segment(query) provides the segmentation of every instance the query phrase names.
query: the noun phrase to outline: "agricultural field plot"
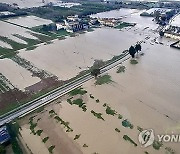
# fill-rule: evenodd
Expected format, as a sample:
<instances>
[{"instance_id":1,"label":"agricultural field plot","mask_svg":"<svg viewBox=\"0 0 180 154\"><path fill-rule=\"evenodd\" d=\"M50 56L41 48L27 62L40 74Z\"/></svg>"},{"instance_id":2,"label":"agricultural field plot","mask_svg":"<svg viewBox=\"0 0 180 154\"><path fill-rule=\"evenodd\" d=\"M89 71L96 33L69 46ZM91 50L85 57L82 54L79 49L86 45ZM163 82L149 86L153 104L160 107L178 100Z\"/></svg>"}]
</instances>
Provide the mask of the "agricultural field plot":
<instances>
[{"instance_id":1,"label":"agricultural field plot","mask_svg":"<svg viewBox=\"0 0 180 154\"><path fill-rule=\"evenodd\" d=\"M30 28L46 24L49 24L53 22L50 20L45 19L34 16L24 16L26 17L22 17L14 18L6 20L7 21L12 23L15 24L29 28Z\"/></svg>"},{"instance_id":2,"label":"agricultural field plot","mask_svg":"<svg viewBox=\"0 0 180 154\"><path fill-rule=\"evenodd\" d=\"M40 79L36 77L32 77L31 73L27 70L24 68L23 68L19 65L10 59L2 59L4 60L0 60L0 71L14 86L19 89L24 91L26 87L27 87L40 81Z\"/></svg>"},{"instance_id":3,"label":"agricultural field plot","mask_svg":"<svg viewBox=\"0 0 180 154\"><path fill-rule=\"evenodd\" d=\"M13 34L18 34L28 38L37 39L35 36L34 38L31 34L30 36L30 32L29 34L30 30L14 25L7 23L3 21L0 21L0 25L1 27L0 32L0 36L3 37L8 37L10 39L19 43L23 43L26 44L26 42L22 40L17 38L18 37L13 36Z\"/></svg>"},{"instance_id":4,"label":"agricultural field plot","mask_svg":"<svg viewBox=\"0 0 180 154\"><path fill-rule=\"evenodd\" d=\"M19 50L23 48L26 48L26 50L31 50L37 47L34 45L36 45L41 43L50 41L52 38L43 34L36 33L28 29L21 27L8 23L1 21L0 22L0 27L1 25L0 34L0 58L3 59L1 58L11 57L15 55L17 50Z\"/></svg>"}]
</instances>

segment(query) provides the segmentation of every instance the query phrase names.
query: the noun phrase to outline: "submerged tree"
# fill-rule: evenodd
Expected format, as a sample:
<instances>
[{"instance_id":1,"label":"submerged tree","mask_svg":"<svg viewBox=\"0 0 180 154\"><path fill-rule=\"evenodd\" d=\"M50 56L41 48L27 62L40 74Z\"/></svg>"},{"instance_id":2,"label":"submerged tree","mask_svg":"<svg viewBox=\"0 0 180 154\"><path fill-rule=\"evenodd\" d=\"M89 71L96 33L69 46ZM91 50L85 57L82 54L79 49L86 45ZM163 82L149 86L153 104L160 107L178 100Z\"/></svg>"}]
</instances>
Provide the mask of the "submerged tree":
<instances>
[{"instance_id":1,"label":"submerged tree","mask_svg":"<svg viewBox=\"0 0 180 154\"><path fill-rule=\"evenodd\" d=\"M100 73L100 69L98 68L96 68L91 71L91 75L92 75L96 78Z\"/></svg>"},{"instance_id":2,"label":"submerged tree","mask_svg":"<svg viewBox=\"0 0 180 154\"><path fill-rule=\"evenodd\" d=\"M133 59L135 56L136 50L132 45L129 49L129 53L132 57Z\"/></svg>"},{"instance_id":3,"label":"submerged tree","mask_svg":"<svg viewBox=\"0 0 180 154\"><path fill-rule=\"evenodd\" d=\"M142 47L141 48L141 44L137 43L135 46L135 49L138 54L138 51L141 51Z\"/></svg>"}]
</instances>

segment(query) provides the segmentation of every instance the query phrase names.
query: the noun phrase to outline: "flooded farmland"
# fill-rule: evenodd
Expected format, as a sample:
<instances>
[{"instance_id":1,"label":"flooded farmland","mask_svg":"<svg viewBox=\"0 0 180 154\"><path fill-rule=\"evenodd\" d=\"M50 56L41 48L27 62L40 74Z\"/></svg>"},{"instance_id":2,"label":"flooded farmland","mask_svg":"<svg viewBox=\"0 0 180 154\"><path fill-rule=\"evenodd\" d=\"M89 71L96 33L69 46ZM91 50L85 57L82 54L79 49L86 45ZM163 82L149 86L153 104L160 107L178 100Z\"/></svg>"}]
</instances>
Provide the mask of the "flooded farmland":
<instances>
[{"instance_id":1,"label":"flooded farmland","mask_svg":"<svg viewBox=\"0 0 180 154\"><path fill-rule=\"evenodd\" d=\"M47 106L20 120L19 124L21 127L20 133L23 141L30 150L28 151L35 154L41 153L86 154L115 154L120 153L124 154L128 153L139 154L148 153L152 154L171 153L180 153L178 145L173 143L165 143L151 146L147 148L142 148L138 140L138 135L141 130L151 128L158 134L170 133L174 132L179 133L179 128L180 116L179 112L180 74L180 63L179 59L180 53L177 49L170 48L169 45L175 40L164 38L160 38L156 30L159 27L153 22L151 18L139 17L141 11L124 9L124 15L117 11L104 12L96 16L105 17L121 17L123 22L138 23L133 27L127 27L120 30L106 27L96 28L91 32L87 32L74 37L67 37L63 40L54 40L49 44L41 44L30 52L23 49L19 51L19 56L31 62L38 68L54 74L61 80L66 80L75 76L80 72L92 66L96 59L108 60L114 56L120 54L138 41L142 41L142 50L134 59L135 63L132 63L132 59L128 58L125 62L98 77L87 82L80 88L58 99ZM27 70L16 65L13 61L6 59L2 59L0 70L13 84L22 89L31 84L38 82L39 78L33 77ZM106 75L110 82L102 84L97 84L97 80ZM120 74L117 70L122 65L124 69ZM14 72L9 69L14 69ZM5 68L1 66L8 66Z\"/></svg>"},{"instance_id":2,"label":"flooded farmland","mask_svg":"<svg viewBox=\"0 0 180 154\"><path fill-rule=\"evenodd\" d=\"M1 26L0 32L0 36L8 37L8 38L20 43L26 44L26 42L25 41L14 36L13 34L18 34L25 37L34 39L38 39L29 33L30 31L31 33L31 31L24 28L20 27L7 23L3 21L0 21L0 28Z\"/></svg>"},{"instance_id":3,"label":"flooded farmland","mask_svg":"<svg viewBox=\"0 0 180 154\"><path fill-rule=\"evenodd\" d=\"M96 31L85 33L75 37L69 37L64 40L57 40L52 43L54 44L46 45L42 45L37 48L31 52L21 51L19 55L24 58L34 63L37 67L48 71L58 76L60 80L65 80L70 78L76 75L81 71L86 69L92 65L96 59L108 60L109 59L116 55L119 55L125 50L132 44L134 44L144 38L138 35L134 35L128 32L125 33L116 29L108 28L99 28L94 30Z\"/></svg>"},{"instance_id":4,"label":"flooded farmland","mask_svg":"<svg viewBox=\"0 0 180 154\"><path fill-rule=\"evenodd\" d=\"M0 72L4 75L11 81L14 86L22 90L25 90L25 88L40 81L40 79L36 77L32 77L31 73L29 72L25 69L20 66L13 61L9 59L3 59L5 60L0 60ZM5 66L7 67L4 67Z\"/></svg>"},{"instance_id":5,"label":"flooded farmland","mask_svg":"<svg viewBox=\"0 0 180 154\"><path fill-rule=\"evenodd\" d=\"M12 23L15 24L30 28L46 24L49 24L53 22L50 20L44 19L34 16L27 16L25 17L21 17L9 19L7 21Z\"/></svg>"}]
</instances>

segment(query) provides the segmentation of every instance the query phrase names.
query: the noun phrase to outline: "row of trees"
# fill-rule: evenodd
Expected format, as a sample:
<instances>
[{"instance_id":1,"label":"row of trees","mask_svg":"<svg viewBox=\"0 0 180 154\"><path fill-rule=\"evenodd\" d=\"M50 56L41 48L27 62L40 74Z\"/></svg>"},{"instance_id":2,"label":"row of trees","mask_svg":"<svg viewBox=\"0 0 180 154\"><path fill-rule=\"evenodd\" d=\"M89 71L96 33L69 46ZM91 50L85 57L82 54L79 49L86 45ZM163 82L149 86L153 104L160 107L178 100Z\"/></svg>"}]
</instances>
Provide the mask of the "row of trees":
<instances>
[{"instance_id":1,"label":"row of trees","mask_svg":"<svg viewBox=\"0 0 180 154\"><path fill-rule=\"evenodd\" d=\"M131 46L129 49L129 53L132 57L133 59L135 56L135 54L139 52L139 50L140 52L142 48L140 43L138 43L134 46Z\"/></svg>"}]
</instances>

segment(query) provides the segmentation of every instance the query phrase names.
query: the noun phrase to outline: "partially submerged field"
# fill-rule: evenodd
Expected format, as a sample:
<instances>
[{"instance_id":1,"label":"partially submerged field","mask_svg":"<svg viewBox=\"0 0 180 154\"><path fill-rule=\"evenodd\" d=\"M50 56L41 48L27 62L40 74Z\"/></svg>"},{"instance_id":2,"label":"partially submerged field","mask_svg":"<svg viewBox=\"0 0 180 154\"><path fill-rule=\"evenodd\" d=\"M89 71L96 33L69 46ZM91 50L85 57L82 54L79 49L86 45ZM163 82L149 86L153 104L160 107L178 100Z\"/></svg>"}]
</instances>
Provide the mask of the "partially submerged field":
<instances>
[{"instance_id":1,"label":"partially submerged field","mask_svg":"<svg viewBox=\"0 0 180 154\"><path fill-rule=\"evenodd\" d=\"M115 153L127 153L142 154L146 152L151 154L166 153L180 153L177 143L163 143L163 144L156 142L153 146L143 149L137 140L139 132L144 129L151 128L155 131L155 134L174 133L179 133L179 128L178 123L180 116L178 111L179 105L179 97L180 87L179 89L180 80L178 77L179 71L176 67L172 68L171 66L179 66L180 64L178 58L180 56L178 51L173 49L167 50L165 46L159 45L157 44L148 49L147 48L148 43L143 44L143 53L139 53L136 58L137 64L131 63L131 59L129 59L123 63L97 79L97 81L93 79L84 84L81 88L74 90L67 95L59 99L48 106L20 121L22 130L20 132L24 141L34 154L39 150L48 150L49 147L54 147L53 152L56 153L66 153L69 149L68 153L83 153L87 154L94 153L104 154ZM36 145L32 143L31 140L35 140L38 137ZM169 58L171 62L167 63ZM40 143L42 146L37 147ZM42 142L46 139L45 143Z\"/></svg>"},{"instance_id":2,"label":"partially submerged field","mask_svg":"<svg viewBox=\"0 0 180 154\"><path fill-rule=\"evenodd\" d=\"M54 41L53 43L46 46L42 45L30 52L22 50L20 51L19 56L20 56L34 63L37 67L48 71L58 76L60 80L66 80L76 75L80 72L84 70L88 69L88 67L92 66L95 60L99 59L106 60L110 59L114 56L119 55L131 45L136 43L138 39L139 40L144 39L144 36L135 35L131 33L127 32L125 33L116 29L108 28L98 28L91 32L85 33L75 37L68 37L67 39L59 41L59 40Z\"/></svg>"},{"instance_id":3,"label":"partially submerged field","mask_svg":"<svg viewBox=\"0 0 180 154\"><path fill-rule=\"evenodd\" d=\"M19 52L9 58L0 61L0 77L4 79L1 83L1 92L17 88L22 90L10 93L14 100L13 105L19 104L19 95L27 98L26 93L22 93L23 90L30 92L35 93L55 87L61 84L61 80L66 80L77 75L80 72L89 68L93 64L96 59L108 60L114 56L120 54L138 41L142 41L142 52L138 54L134 61L129 59L121 65L98 78L89 81L82 86L83 89L76 89L69 94L57 100L48 106L40 109L36 112L19 121L21 126L20 133L22 142L27 146L26 150L33 153L66 153L70 154L91 153L100 153L104 154L115 153L142 153L151 154L180 152L176 144L165 144L157 143L146 149L141 148L137 139L138 133L144 129L151 128L158 134L178 132L178 124L180 116L179 111L179 103L180 81L179 76L180 72L178 68L179 64L179 51L168 47L172 40L159 38L156 32L157 25L152 22L152 18L144 18L139 16L140 11L126 14L122 21L127 22L138 23L133 27L128 27L120 29L104 28L98 28L91 32L76 35L62 39L57 39L48 43L44 35L38 38L43 42L38 42L38 46L34 48L18 50L16 43L13 50ZM35 43L22 37L26 35L26 29L8 23L2 22L5 29L7 24L17 32L23 30L21 36L17 35L12 35L12 32L6 32L2 35L13 39L28 42L32 45ZM8 100L5 104L1 103L1 109L8 105ZM170 152L167 150L168 146L172 148ZM14 42L8 40L13 46ZM3 98L9 98L5 94ZM0 44L5 46L5 42ZM114 15L114 12L109 15ZM38 93L38 96L43 93ZM28 33L29 37L32 36Z\"/></svg>"},{"instance_id":4,"label":"partially submerged field","mask_svg":"<svg viewBox=\"0 0 180 154\"><path fill-rule=\"evenodd\" d=\"M26 17L22 17L12 18L5 21L7 21L12 23L15 24L30 28L37 26L43 25L45 24L49 24L53 22L50 20L45 19L34 16L24 16Z\"/></svg>"}]
</instances>

